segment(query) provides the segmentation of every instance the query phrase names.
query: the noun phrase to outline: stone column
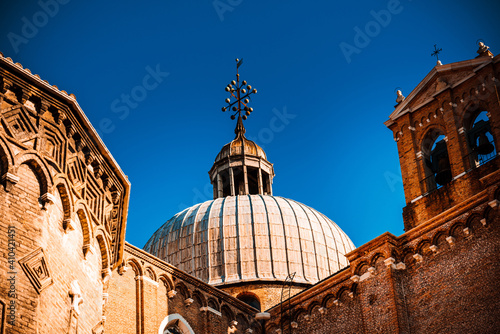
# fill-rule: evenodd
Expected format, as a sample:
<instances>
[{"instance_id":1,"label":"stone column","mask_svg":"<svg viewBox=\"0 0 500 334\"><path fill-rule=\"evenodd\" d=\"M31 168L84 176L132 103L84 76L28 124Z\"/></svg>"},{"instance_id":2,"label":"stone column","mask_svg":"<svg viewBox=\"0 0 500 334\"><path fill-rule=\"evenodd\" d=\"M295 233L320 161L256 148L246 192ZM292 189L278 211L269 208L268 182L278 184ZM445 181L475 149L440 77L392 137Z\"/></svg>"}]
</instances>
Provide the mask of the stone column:
<instances>
[{"instance_id":1,"label":"stone column","mask_svg":"<svg viewBox=\"0 0 500 334\"><path fill-rule=\"evenodd\" d=\"M222 198L223 196L223 184L222 179L219 173L218 173L216 178L217 186L217 197L215 198Z\"/></svg>"},{"instance_id":2,"label":"stone column","mask_svg":"<svg viewBox=\"0 0 500 334\"><path fill-rule=\"evenodd\" d=\"M234 179L233 168L230 167L229 170L230 188L230 192L231 196L235 196L235 192Z\"/></svg>"},{"instance_id":3,"label":"stone column","mask_svg":"<svg viewBox=\"0 0 500 334\"><path fill-rule=\"evenodd\" d=\"M259 194L262 195L264 194L263 188L262 175L262 171L260 167L258 170L258 184Z\"/></svg>"},{"instance_id":4,"label":"stone column","mask_svg":"<svg viewBox=\"0 0 500 334\"><path fill-rule=\"evenodd\" d=\"M244 183L244 187L245 195L248 195L249 193L248 181L247 166L245 165L243 165L243 171Z\"/></svg>"},{"instance_id":5,"label":"stone column","mask_svg":"<svg viewBox=\"0 0 500 334\"><path fill-rule=\"evenodd\" d=\"M268 176L268 194L272 196L273 195L272 190L272 178L270 174Z\"/></svg>"}]
</instances>

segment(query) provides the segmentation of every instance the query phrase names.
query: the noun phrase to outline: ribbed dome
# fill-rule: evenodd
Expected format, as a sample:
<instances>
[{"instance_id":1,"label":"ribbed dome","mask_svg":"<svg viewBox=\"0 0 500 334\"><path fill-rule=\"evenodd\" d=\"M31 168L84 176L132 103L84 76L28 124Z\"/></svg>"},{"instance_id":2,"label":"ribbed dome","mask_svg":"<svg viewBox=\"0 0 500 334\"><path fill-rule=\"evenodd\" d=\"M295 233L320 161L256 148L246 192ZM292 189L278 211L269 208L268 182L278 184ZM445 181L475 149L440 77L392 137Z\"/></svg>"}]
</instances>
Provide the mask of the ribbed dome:
<instances>
[{"instance_id":1,"label":"ribbed dome","mask_svg":"<svg viewBox=\"0 0 500 334\"><path fill-rule=\"evenodd\" d=\"M293 282L302 283L314 283L349 265L344 255L355 248L351 240L334 222L315 210L305 205L286 198L262 195L245 195L243 196L228 196L193 206L177 214L156 231L144 247L146 251L172 264L182 270L211 284L217 285L247 281L264 281L285 280L288 273L297 272Z\"/></svg>"},{"instance_id":2,"label":"ribbed dome","mask_svg":"<svg viewBox=\"0 0 500 334\"><path fill-rule=\"evenodd\" d=\"M263 149L254 142L245 138L244 136L237 136L233 141L223 146L223 147L217 156L214 162L217 162L227 157L232 156L243 155L243 154L262 158L267 159L266 155Z\"/></svg>"}]
</instances>

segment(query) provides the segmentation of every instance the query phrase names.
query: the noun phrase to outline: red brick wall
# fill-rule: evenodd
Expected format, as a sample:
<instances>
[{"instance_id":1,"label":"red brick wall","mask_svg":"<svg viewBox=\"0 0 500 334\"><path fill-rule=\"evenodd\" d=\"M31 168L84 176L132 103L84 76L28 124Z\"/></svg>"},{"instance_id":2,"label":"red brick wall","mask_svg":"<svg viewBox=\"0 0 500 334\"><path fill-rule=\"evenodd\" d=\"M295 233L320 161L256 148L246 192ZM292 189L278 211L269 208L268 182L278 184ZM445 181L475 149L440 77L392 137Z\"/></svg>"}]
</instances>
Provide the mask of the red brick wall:
<instances>
[{"instance_id":1,"label":"red brick wall","mask_svg":"<svg viewBox=\"0 0 500 334\"><path fill-rule=\"evenodd\" d=\"M130 334L135 333L158 333L160 325L168 315L180 314L196 333L227 333L228 328L233 320L239 321L237 327L242 334L249 328L256 330L260 327L253 318L256 312L240 301L184 273L147 253L127 244L125 250L125 262L127 269L124 273L121 267L112 274L109 286L109 301L106 308L106 331L110 333ZM201 307L210 307L216 312L202 311ZM169 298L168 293L175 290L175 295Z\"/></svg>"}]
</instances>

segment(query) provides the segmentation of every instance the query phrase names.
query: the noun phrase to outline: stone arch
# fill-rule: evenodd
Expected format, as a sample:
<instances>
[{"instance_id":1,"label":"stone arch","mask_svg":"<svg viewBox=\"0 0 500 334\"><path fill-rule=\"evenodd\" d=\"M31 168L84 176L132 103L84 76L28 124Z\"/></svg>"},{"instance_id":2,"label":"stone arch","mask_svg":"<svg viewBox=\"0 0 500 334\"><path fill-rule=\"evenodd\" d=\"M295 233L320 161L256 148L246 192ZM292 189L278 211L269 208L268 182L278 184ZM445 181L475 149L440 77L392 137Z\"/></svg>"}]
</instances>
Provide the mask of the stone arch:
<instances>
[{"instance_id":1,"label":"stone arch","mask_svg":"<svg viewBox=\"0 0 500 334\"><path fill-rule=\"evenodd\" d=\"M81 205L81 202L76 208L76 213L79 219L82 230L83 242L83 250L84 256L85 258L87 254L90 249L91 245L91 241L93 237L92 233L91 222L89 218L87 209L85 205Z\"/></svg>"},{"instance_id":2,"label":"stone arch","mask_svg":"<svg viewBox=\"0 0 500 334\"><path fill-rule=\"evenodd\" d=\"M308 312L305 308L301 307L300 307L296 310L295 310L292 316L292 321L294 321L298 323L302 322L304 316L308 314Z\"/></svg>"},{"instance_id":3,"label":"stone arch","mask_svg":"<svg viewBox=\"0 0 500 334\"><path fill-rule=\"evenodd\" d=\"M0 135L0 177L1 177L11 169L14 165L14 158L11 151L10 150L8 145L3 136Z\"/></svg>"},{"instance_id":4,"label":"stone arch","mask_svg":"<svg viewBox=\"0 0 500 334\"><path fill-rule=\"evenodd\" d=\"M427 255L432 253L432 251L429 247L431 246L431 241L427 239L424 239L420 241L416 248L415 248L417 253L423 256Z\"/></svg>"},{"instance_id":5,"label":"stone arch","mask_svg":"<svg viewBox=\"0 0 500 334\"><path fill-rule=\"evenodd\" d=\"M141 264L136 260L137 259L131 258L125 261L126 265L131 267L134 272L136 276L142 276L143 274L143 270Z\"/></svg>"},{"instance_id":6,"label":"stone arch","mask_svg":"<svg viewBox=\"0 0 500 334\"><path fill-rule=\"evenodd\" d=\"M167 290L167 292L172 291L170 290L175 290L175 286L173 280L165 274L161 274L160 276L159 274L159 278L158 280L162 282L166 286Z\"/></svg>"},{"instance_id":7,"label":"stone arch","mask_svg":"<svg viewBox=\"0 0 500 334\"><path fill-rule=\"evenodd\" d=\"M192 297L190 289L188 288L184 282L180 282L176 284L176 291L178 291L183 298L184 299L190 298Z\"/></svg>"},{"instance_id":8,"label":"stone arch","mask_svg":"<svg viewBox=\"0 0 500 334\"><path fill-rule=\"evenodd\" d=\"M447 235L448 236L443 230L439 230L441 231L436 232L432 238L432 244L438 246L442 246L445 244L447 244L446 239Z\"/></svg>"},{"instance_id":9,"label":"stone arch","mask_svg":"<svg viewBox=\"0 0 500 334\"><path fill-rule=\"evenodd\" d=\"M54 179L55 188L59 193L62 203L63 209L64 219L71 219L73 210L73 200L71 191L68 190L72 188L70 188L66 179L63 175L57 175Z\"/></svg>"},{"instance_id":10,"label":"stone arch","mask_svg":"<svg viewBox=\"0 0 500 334\"><path fill-rule=\"evenodd\" d=\"M456 239L460 239L465 237L464 232L465 225L463 222L457 221L459 222L455 222L450 228L449 231L449 235L455 237Z\"/></svg>"},{"instance_id":11,"label":"stone arch","mask_svg":"<svg viewBox=\"0 0 500 334\"><path fill-rule=\"evenodd\" d=\"M475 99L477 100L469 100L463 107L459 116L461 117L461 124L467 131L471 128L476 117L483 111L488 110L488 103L483 100Z\"/></svg>"},{"instance_id":12,"label":"stone arch","mask_svg":"<svg viewBox=\"0 0 500 334\"><path fill-rule=\"evenodd\" d=\"M226 319L229 323L230 322L235 319L235 315L231 308L226 304L223 304L221 307L221 312L223 317L226 317Z\"/></svg>"},{"instance_id":13,"label":"stone arch","mask_svg":"<svg viewBox=\"0 0 500 334\"><path fill-rule=\"evenodd\" d=\"M348 296L350 289L348 287L344 286L345 287L340 288L337 293L337 299L341 301L345 301L349 299Z\"/></svg>"},{"instance_id":14,"label":"stone arch","mask_svg":"<svg viewBox=\"0 0 500 334\"><path fill-rule=\"evenodd\" d=\"M362 262L358 264L355 271L355 275L359 275L360 276L364 274L364 273L368 271L369 266L367 262L366 261L362 261Z\"/></svg>"},{"instance_id":15,"label":"stone arch","mask_svg":"<svg viewBox=\"0 0 500 334\"><path fill-rule=\"evenodd\" d=\"M438 188L438 184L443 185L451 181L452 180L449 145L446 139L447 133L445 128L439 124L433 124L423 133L419 139L417 147L419 147L422 157L419 161L420 170L422 170L424 177L422 180L421 186L424 194L430 192ZM444 139L439 139L444 137Z\"/></svg>"},{"instance_id":16,"label":"stone arch","mask_svg":"<svg viewBox=\"0 0 500 334\"><path fill-rule=\"evenodd\" d=\"M317 301L313 301L307 308L307 310L308 314L313 315L320 307L321 309L321 304Z\"/></svg>"},{"instance_id":17,"label":"stone arch","mask_svg":"<svg viewBox=\"0 0 500 334\"><path fill-rule=\"evenodd\" d=\"M260 311L261 311L261 301L259 297L254 293L249 291L245 291L240 293L235 297L238 299Z\"/></svg>"},{"instance_id":18,"label":"stone arch","mask_svg":"<svg viewBox=\"0 0 500 334\"><path fill-rule=\"evenodd\" d=\"M376 268L383 266L384 262L383 262L385 258L383 254L381 253L377 253L371 257L370 266Z\"/></svg>"},{"instance_id":19,"label":"stone arch","mask_svg":"<svg viewBox=\"0 0 500 334\"><path fill-rule=\"evenodd\" d=\"M40 185L40 194L43 195L49 193L50 189L52 189L53 182L52 177L46 165L42 159L37 155L36 151L31 150L29 151L22 152L15 156L15 170L17 170L21 164L26 164L32 168L36 175L39 181Z\"/></svg>"},{"instance_id":20,"label":"stone arch","mask_svg":"<svg viewBox=\"0 0 500 334\"><path fill-rule=\"evenodd\" d=\"M402 261L406 264L404 265L410 266L414 264L415 262L415 260L413 256L415 253L414 249L411 247L409 247L403 250L402 258Z\"/></svg>"},{"instance_id":21,"label":"stone arch","mask_svg":"<svg viewBox=\"0 0 500 334\"><path fill-rule=\"evenodd\" d=\"M321 303L322 307L328 308L332 302L336 299L336 296L334 294L330 293L329 293L322 299Z\"/></svg>"},{"instance_id":22,"label":"stone arch","mask_svg":"<svg viewBox=\"0 0 500 334\"><path fill-rule=\"evenodd\" d=\"M152 280L156 282L157 280L157 276L155 272L152 268L153 267L147 266L144 271L144 275Z\"/></svg>"},{"instance_id":23,"label":"stone arch","mask_svg":"<svg viewBox=\"0 0 500 334\"><path fill-rule=\"evenodd\" d=\"M196 301L203 307L208 305L207 302L207 300L203 293L202 293L198 290L194 290L192 294L192 298Z\"/></svg>"},{"instance_id":24,"label":"stone arch","mask_svg":"<svg viewBox=\"0 0 500 334\"><path fill-rule=\"evenodd\" d=\"M209 307L215 310L220 311L220 305L218 301L214 298L210 297L207 302L208 307Z\"/></svg>"},{"instance_id":25,"label":"stone arch","mask_svg":"<svg viewBox=\"0 0 500 334\"><path fill-rule=\"evenodd\" d=\"M482 227L481 218L481 216L477 213L472 213L468 218L465 224L465 226L469 228L473 231L477 230Z\"/></svg>"},{"instance_id":26,"label":"stone arch","mask_svg":"<svg viewBox=\"0 0 500 334\"><path fill-rule=\"evenodd\" d=\"M111 264L111 257L109 244L105 234L103 230L99 228L99 229L96 230L96 238L99 248L101 256L101 268L103 272L108 270L110 268Z\"/></svg>"},{"instance_id":27,"label":"stone arch","mask_svg":"<svg viewBox=\"0 0 500 334\"><path fill-rule=\"evenodd\" d=\"M182 332L182 334L195 334L193 330L187 321L179 314L171 314L164 318L160 325L158 332L158 334L162 334L169 333L165 331L170 327L168 326L177 326Z\"/></svg>"},{"instance_id":28,"label":"stone arch","mask_svg":"<svg viewBox=\"0 0 500 334\"><path fill-rule=\"evenodd\" d=\"M446 137L446 130L443 125L439 124L433 124L433 125L429 127L426 131L422 132L418 139L418 144L417 146L424 154L426 150L430 150L434 141L441 135L445 135Z\"/></svg>"}]
</instances>

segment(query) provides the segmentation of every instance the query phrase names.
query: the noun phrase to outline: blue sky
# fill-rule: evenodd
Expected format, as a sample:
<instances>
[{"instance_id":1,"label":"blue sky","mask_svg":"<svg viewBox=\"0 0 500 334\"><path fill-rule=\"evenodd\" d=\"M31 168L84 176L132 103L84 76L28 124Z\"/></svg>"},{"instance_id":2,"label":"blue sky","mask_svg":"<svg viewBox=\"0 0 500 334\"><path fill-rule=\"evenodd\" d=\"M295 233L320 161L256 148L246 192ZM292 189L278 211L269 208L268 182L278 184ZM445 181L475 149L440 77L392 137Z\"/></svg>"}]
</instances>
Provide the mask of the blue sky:
<instances>
[{"instance_id":1,"label":"blue sky","mask_svg":"<svg viewBox=\"0 0 500 334\"><path fill-rule=\"evenodd\" d=\"M126 239L141 248L154 231L181 209L213 198L207 173L221 147L233 138L234 121L221 111L226 95L224 88L234 77L236 57L245 59L239 73L259 92L252 100L254 111L245 124L248 136L264 148L275 169L274 194L302 202L325 214L337 223L358 246L387 231L397 235L403 234L402 209L405 204L396 145L390 131L382 124L394 109L397 86L407 95L434 66L437 59L430 57L434 44L443 49L439 59L448 63L476 57L477 39L483 39L495 55L500 51L499 3L494 1L363 1L336 3L332 1L260 1L238 0L195 1L120 1L95 3L73 0L1 2L0 51L58 87L76 95L78 102L132 183L132 189Z\"/></svg>"}]
</instances>

